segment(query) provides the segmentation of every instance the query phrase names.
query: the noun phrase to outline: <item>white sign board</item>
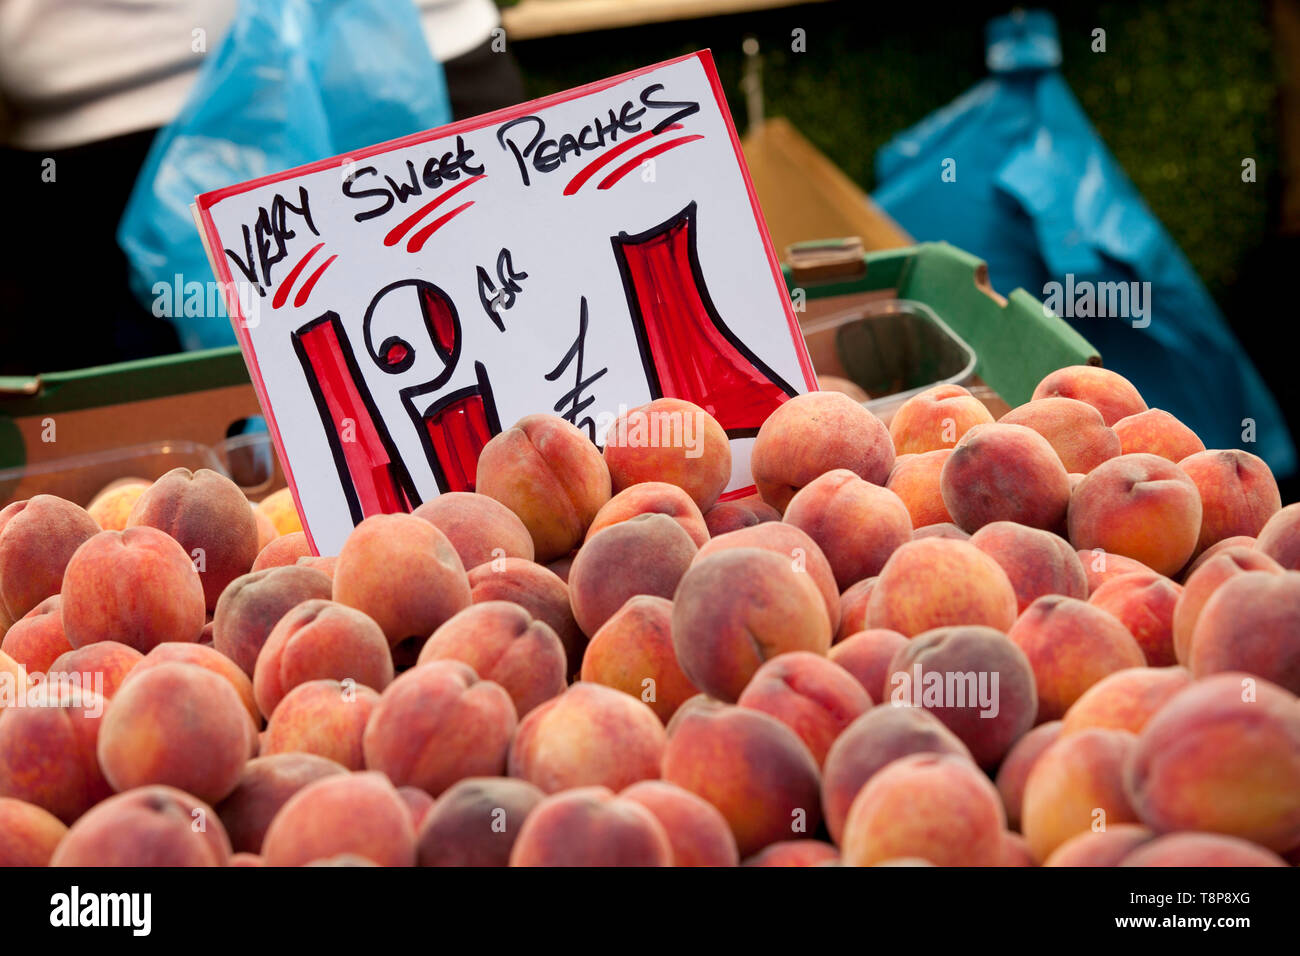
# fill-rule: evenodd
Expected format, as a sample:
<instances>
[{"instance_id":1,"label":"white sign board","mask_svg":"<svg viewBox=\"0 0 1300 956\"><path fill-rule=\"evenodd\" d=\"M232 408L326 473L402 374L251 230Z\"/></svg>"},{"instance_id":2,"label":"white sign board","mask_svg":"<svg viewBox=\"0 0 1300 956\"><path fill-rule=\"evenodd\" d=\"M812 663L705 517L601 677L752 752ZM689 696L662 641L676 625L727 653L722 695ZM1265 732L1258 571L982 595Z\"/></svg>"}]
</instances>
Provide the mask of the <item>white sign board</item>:
<instances>
[{"instance_id":1,"label":"white sign board","mask_svg":"<svg viewBox=\"0 0 1300 956\"><path fill-rule=\"evenodd\" d=\"M817 386L709 53L702 52L592 85L197 197L196 215L309 539L318 553L335 554L354 525L371 513L408 510L444 491L473 489L477 453L491 436L529 413L551 412L569 419L599 445L617 415L663 395L694 401L719 419L733 442L731 494L749 489L749 447L760 423L784 399Z\"/></svg>"}]
</instances>

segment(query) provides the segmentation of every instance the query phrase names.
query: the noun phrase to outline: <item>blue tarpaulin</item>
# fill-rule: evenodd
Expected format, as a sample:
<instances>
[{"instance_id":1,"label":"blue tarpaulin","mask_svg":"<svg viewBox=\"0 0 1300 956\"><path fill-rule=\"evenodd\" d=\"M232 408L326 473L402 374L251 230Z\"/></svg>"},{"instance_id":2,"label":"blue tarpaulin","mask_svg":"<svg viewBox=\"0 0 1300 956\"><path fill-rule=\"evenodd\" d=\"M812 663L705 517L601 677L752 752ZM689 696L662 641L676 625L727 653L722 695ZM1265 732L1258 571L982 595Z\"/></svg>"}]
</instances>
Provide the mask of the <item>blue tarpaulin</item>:
<instances>
[{"instance_id":1,"label":"blue tarpaulin","mask_svg":"<svg viewBox=\"0 0 1300 956\"><path fill-rule=\"evenodd\" d=\"M1198 433L1208 448L1244 448L1264 458L1280 479L1296 472L1296 449L1276 402L1189 263L1103 143L1060 74L1061 55L1055 21L1048 12L1032 11L995 19L987 27L987 63L992 76L885 145L876 157L877 202L918 240L946 240L987 260L993 286L1005 292L1021 286L1040 298L1100 350L1105 365L1131 379L1151 407L1166 409Z\"/></svg>"},{"instance_id":2,"label":"blue tarpaulin","mask_svg":"<svg viewBox=\"0 0 1300 956\"><path fill-rule=\"evenodd\" d=\"M207 56L181 113L154 141L116 234L130 262L132 291L147 308L160 299L156 290L214 279L189 207L196 195L448 123L452 117L443 70L430 51L418 13L411 0L240 0L234 22L218 48ZM219 315L168 314L187 350L233 344L235 337L222 305Z\"/></svg>"}]
</instances>

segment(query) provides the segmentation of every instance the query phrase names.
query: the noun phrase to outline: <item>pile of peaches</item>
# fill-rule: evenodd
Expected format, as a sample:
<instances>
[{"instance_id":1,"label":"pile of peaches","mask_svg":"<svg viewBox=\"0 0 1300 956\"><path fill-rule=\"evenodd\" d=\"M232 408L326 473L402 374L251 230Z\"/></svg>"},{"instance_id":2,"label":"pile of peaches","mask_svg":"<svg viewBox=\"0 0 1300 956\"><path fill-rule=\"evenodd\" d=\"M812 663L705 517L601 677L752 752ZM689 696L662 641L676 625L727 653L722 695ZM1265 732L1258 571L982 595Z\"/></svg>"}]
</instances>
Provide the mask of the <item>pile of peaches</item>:
<instances>
[{"instance_id":1,"label":"pile of peaches","mask_svg":"<svg viewBox=\"0 0 1300 956\"><path fill-rule=\"evenodd\" d=\"M1098 367L1058 369L1000 420L961 386L938 386L907 400L886 424L840 391L793 397L768 417L749 450L756 495L720 501L734 469L727 435L702 408L663 398L626 415L693 417L694 442L611 442L602 450L557 416L531 415L489 441L479 460L475 493L444 493L407 514L368 516L334 556L313 556L285 493L253 506L225 476L184 470L109 487L87 508L42 494L0 512L0 865L108 866L473 865L669 865L1266 866L1300 862L1300 505L1283 506L1270 468L1247 450L1207 450L1188 426L1147 404L1127 379Z\"/></svg>"}]
</instances>

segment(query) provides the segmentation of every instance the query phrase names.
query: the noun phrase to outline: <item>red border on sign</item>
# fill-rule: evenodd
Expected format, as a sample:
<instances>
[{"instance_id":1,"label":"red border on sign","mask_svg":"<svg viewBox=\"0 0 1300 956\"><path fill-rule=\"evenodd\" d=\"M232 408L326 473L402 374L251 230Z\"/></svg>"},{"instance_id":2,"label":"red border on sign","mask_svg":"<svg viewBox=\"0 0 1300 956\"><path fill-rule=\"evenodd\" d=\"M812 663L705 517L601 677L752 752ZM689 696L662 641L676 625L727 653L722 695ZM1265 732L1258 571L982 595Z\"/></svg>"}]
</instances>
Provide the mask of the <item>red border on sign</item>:
<instances>
[{"instance_id":1,"label":"red border on sign","mask_svg":"<svg viewBox=\"0 0 1300 956\"><path fill-rule=\"evenodd\" d=\"M784 277L758 200L710 50L706 49L510 107L269 175L199 195L195 200L215 273L225 289L234 290L232 275L210 213L211 207L223 199L303 175L339 167L348 162L495 125L607 89L656 70L694 59L700 61L727 129L774 280L779 289L785 289ZM298 490L245 322L234 291L227 300L227 308L279 459L313 554L319 554L300 503ZM818 390L816 377L796 315L788 296L781 297L807 389ZM721 500L730 500L754 493L751 485L723 495Z\"/></svg>"}]
</instances>

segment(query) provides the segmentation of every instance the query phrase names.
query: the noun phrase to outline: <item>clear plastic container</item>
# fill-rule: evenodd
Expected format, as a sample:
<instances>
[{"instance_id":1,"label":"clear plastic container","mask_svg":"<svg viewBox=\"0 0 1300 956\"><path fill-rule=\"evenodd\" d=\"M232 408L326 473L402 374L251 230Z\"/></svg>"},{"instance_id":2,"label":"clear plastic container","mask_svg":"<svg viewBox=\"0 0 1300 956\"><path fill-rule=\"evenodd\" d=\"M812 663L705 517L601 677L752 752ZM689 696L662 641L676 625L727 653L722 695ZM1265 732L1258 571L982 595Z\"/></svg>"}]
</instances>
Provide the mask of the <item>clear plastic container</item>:
<instances>
[{"instance_id":1,"label":"clear plastic container","mask_svg":"<svg viewBox=\"0 0 1300 956\"><path fill-rule=\"evenodd\" d=\"M942 384L973 385L977 359L974 350L925 304L912 300L891 298L864 301L844 310L806 323L802 327L816 373L848 379L871 396L863 405L886 422L907 399L928 388Z\"/></svg>"},{"instance_id":2,"label":"clear plastic container","mask_svg":"<svg viewBox=\"0 0 1300 956\"><path fill-rule=\"evenodd\" d=\"M206 468L229 475L228 470L214 450L206 445L190 441L158 441L28 464L23 466L0 470L0 502L6 503L40 494L52 494L85 506L109 483L126 478L139 478L152 481L174 468L183 467L193 470Z\"/></svg>"}]
</instances>

